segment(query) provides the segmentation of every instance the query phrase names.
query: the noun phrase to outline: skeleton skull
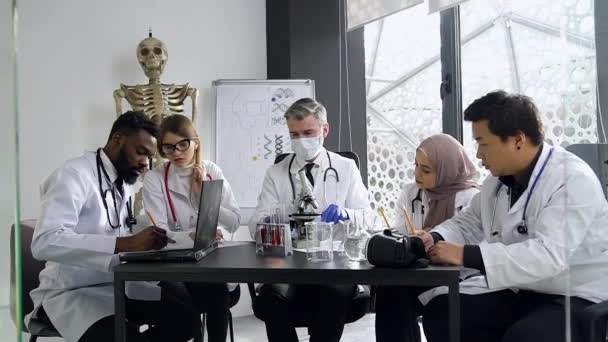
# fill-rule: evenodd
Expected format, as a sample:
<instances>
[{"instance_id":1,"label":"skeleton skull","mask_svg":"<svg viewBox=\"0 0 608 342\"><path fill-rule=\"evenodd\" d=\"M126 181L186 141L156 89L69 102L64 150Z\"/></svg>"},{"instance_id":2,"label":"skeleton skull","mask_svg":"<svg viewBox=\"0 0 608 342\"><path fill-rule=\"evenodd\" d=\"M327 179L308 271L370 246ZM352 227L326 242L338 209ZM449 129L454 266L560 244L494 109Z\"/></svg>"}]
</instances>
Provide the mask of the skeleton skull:
<instances>
[{"instance_id":1,"label":"skeleton skull","mask_svg":"<svg viewBox=\"0 0 608 342\"><path fill-rule=\"evenodd\" d=\"M138 60L144 72L148 78L158 80L164 69L168 56L167 50L165 44L161 41L153 37L149 37L140 42L137 48L137 54Z\"/></svg>"}]
</instances>

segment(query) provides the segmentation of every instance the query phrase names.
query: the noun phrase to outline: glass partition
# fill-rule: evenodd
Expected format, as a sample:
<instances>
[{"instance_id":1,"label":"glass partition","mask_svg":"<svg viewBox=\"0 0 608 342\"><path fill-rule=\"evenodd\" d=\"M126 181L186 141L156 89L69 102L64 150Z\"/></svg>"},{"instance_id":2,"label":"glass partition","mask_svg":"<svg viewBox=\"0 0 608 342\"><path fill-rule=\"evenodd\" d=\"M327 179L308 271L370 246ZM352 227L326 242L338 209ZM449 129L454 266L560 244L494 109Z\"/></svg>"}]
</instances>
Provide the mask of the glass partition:
<instances>
[{"instance_id":1,"label":"glass partition","mask_svg":"<svg viewBox=\"0 0 608 342\"><path fill-rule=\"evenodd\" d=\"M18 164L16 140L17 136L16 79L15 59L13 5L13 0L0 0L0 117L3 121L0 125L0 159L4 165L0 169L0 224L0 240L3 244L0 248L0 278L0 328L2 341L21 341L22 318L21 292L20 288L21 274L19 253L20 237L18 226L13 225L19 221L17 174Z\"/></svg>"}]
</instances>

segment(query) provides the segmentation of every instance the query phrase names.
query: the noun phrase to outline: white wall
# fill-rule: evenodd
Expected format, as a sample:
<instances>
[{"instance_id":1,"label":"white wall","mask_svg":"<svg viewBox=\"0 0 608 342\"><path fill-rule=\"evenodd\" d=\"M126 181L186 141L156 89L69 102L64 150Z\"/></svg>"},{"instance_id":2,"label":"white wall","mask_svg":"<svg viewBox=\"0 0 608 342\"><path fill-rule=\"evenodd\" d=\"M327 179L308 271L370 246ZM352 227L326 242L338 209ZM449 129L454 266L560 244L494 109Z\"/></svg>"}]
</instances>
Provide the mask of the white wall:
<instances>
[{"instance_id":1,"label":"white wall","mask_svg":"<svg viewBox=\"0 0 608 342\"><path fill-rule=\"evenodd\" d=\"M39 210L38 186L65 159L80 155L84 149L94 149L104 144L115 115L112 93L120 83L135 84L148 81L136 61L135 50L137 45L147 34L148 26L152 27L154 35L165 42L169 51L169 60L161 80L167 83L189 83L200 90L199 128L204 139L210 135L210 81L221 78L266 78L265 0L179 0L175 1L145 0L126 1L110 0L98 1L66 0L44 1L20 0L19 49L21 123L22 195L23 217L35 217ZM207 140L204 144L208 155L211 143Z\"/></svg>"},{"instance_id":2,"label":"white wall","mask_svg":"<svg viewBox=\"0 0 608 342\"><path fill-rule=\"evenodd\" d=\"M148 82L136 59L135 50L138 43L147 36L148 26L152 27L154 35L165 42L169 51L169 60L161 80L167 83L189 83L200 90L199 129L204 139L210 136L210 85L212 80L224 78L266 78L266 45L265 0L183 0L167 1L155 0L105 1L61 0L48 1L19 0L19 65L21 169L21 197L22 217L31 218L38 216L40 205L38 189L41 182L66 159L80 155L86 149L90 150L104 145L112 123L116 117L112 93L121 83L138 84ZM14 183L11 166L14 135L12 117L5 114L12 98L7 70L9 22L8 18L10 1L2 1L0 13L0 108L3 122L0 126L1 161L9 161L2 167L0 199L0 241L6 241L1 249L0 274L8 274L8 228L13 219ZM3 276L0 285L0 306L8 302L8 278ZM246 290L235 314L245 313L248 309ZM211 152L212 142L207 139L204 143L206 156Z\"/></svg>"}]
</instances>

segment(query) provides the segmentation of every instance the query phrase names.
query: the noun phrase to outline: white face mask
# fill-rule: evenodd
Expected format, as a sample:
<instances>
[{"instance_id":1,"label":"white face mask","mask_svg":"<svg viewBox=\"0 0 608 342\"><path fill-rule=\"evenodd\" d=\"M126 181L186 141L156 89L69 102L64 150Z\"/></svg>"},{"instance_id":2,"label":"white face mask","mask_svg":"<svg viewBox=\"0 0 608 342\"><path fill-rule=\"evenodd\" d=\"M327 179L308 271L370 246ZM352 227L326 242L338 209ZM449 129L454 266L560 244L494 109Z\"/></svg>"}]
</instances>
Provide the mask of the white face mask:
<instances>
[{"instance_id":1,"label":"white face mask","mask_svg":"<svg viewBox=\"0 0 608 342\"><path fill-rule=\"evenodd\" d=\"M321 137L302 138L291 139L291 147L295 154L297 158L301 161L306 161L314 159L318 155L320 151L322 146Z\"/></svg>"}]
</instances>

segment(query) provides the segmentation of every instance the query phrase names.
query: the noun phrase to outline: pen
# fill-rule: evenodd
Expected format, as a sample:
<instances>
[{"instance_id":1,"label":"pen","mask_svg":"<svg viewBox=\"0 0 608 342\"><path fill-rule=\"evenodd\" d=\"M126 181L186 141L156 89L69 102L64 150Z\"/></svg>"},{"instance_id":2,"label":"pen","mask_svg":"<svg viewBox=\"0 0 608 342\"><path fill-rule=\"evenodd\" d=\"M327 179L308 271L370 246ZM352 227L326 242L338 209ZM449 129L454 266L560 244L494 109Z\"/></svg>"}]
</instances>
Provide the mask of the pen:
<instances>
[{"instance_id":1,"label":"pen","mask_svg":"<svg viewBox=\"0 0 608 342\"><path fill-rule=\"evenodd\" d=\"M148 210L145 210L146 213L152 223L155 227L159 227L158 226L156 222L153 217ZM169 243L176 243L176 241L171 238L167 237ZM163 232L165 232L164 229Z\"/></svg>"},{"instance_id":2,"label":"pen","mask_svg":"<svg viewBox=\"0 0 608 342\"><path fill-rule=\"evenodd\" d=\"M414 226L413 222L410 216L405 208L403 208L404 214L410 228L410 231L412 235L414 235L416 234L416 230Z\"/></svg>"},{"instance_id":3,"label":"pen","mask_svg":"<svg viewBox=\"0 0 608 342\"><path fill-rule=\"evenodd\" d=\"M156 222L153 217L148 210L145 210L145 211L151 222L154 226L158 226Z\"/></svg>"},{"instance_id":4,"label":"pen","mask_svg":"<svg viewBox=\"0 0 608 342\"><path fill-rule=\"evenodd\" d=\"M383 207L379 207L377 210L380 215L381 215L384 220L387 227L390 227L390 225L385 215L385 213Z\"/></svg>"}]
</instances>

